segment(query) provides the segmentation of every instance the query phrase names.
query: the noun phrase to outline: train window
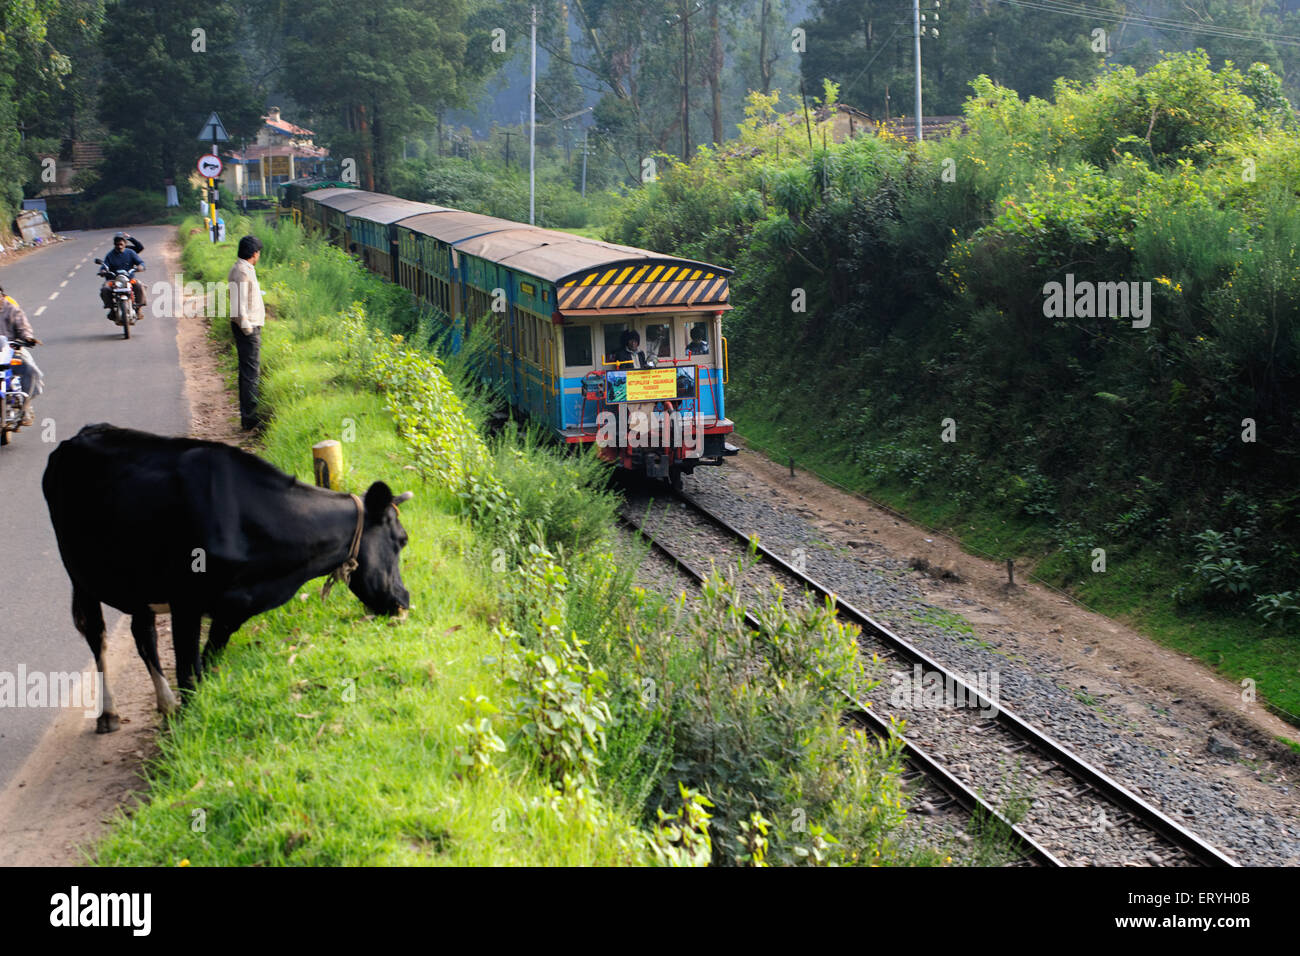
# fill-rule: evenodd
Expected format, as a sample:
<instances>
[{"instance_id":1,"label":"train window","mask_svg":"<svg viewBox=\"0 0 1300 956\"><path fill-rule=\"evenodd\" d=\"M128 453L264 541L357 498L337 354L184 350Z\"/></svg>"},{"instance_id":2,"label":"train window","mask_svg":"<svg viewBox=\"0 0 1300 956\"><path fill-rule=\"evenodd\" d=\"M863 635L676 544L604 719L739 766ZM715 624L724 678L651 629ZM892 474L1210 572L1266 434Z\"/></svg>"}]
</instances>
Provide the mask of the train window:
<instances>
[{"instance_id":1,"label":"train window","mask_svg":"<svg viewBox=\"0 0 1300 956\"><path fill-rule=\"evenodd\" d=\"M687 340L686 353L687 357L703 356L709 354L709 323L704 321L689 323L687 327Z\"/></svg>"},{"instance_id":2,"label":"train window","mask_svg":"<svg viewBox=\"0 0 1300 956\"><path fill-rule=\"evenodd\" d=\"M602 324L604 343L603 353L605 363L613 362L615 353L620 349L622 333L627 328L626 323L618 323Z\"/></svg>"},{"instance_id":3,"label":"train window","mask_svg":"<svg viewBox=\"0 0 1300 956\"><path fill-rule=\"evenodd\" d=\"M587 367L593 364L591 326L565 326L564 331L564 365L569 366L580 366Z\"/></svg>"},{"instance_id":4,"label":"train window","mask_svg":"<svg viewBox=\"0 0 1300 956\"><path fill-rule=\"evenodd\" d=\"M659 359L672 358L671 325L666 323L660 324L648 324L645 329L643 348L648 359L652 361Z\"/></svg>"}]
</instances>

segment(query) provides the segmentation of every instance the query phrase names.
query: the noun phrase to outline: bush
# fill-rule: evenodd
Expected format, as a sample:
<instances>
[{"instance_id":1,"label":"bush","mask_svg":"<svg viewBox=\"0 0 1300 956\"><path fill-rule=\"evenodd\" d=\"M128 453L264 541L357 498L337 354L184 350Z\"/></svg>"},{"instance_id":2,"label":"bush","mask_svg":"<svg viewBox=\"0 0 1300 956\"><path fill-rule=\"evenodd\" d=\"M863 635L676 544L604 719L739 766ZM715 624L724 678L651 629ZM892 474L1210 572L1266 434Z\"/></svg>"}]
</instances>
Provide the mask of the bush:
<instances>
[{"instance_id":1,"label":"bush","mask_svg":"<svg viewBox=\"0 0 1300 956\"><path fill-rule=\"evenodd\" d=\"M625 692L615 696L615 718L636 724L653 714L658 742L670 749L671 773L660 777L645 808L673 800L682 781L705 795L715 808L710 824L715 864L752 863L756 844L756 812L763 820L763 857L774 863L838 862L862 864L892 857L891 831L904 819L897 742L880 743L840 724L847 693L854 698L871 684L852 634L827 605L796 611L785 606L777 590L759 616L762 628L756 633L745 625L736 583L739 568L708 579L698 609L688 611L680 604L657 607L641 592L627 632L611 634L598 655Z\"/></svg>"},{"instance_id":2,"label":"bush","mask_svg":"<svg viewBox=\"0 0 1300 956\"><path fill-rule=\"evenodd\" d=\"M1300 617L1300 592L1290 591L1257 596L1251 608L1267 621L1281 625L1288 623L1295 619Z\"/></svg>"},{"instance_id":3,"label":"bush","mask_svg":"<svg viewBox=\"0 0 1300 956\"><path fill-rule=\"evenodd\" d=\"M101 197L89 208L90 228L111 228L146 223L165 217L168 213L163 194L128 188L122 188Z\"/></svg>"},{"instance_id":4,"label":"bush","mask_svg":"<svg viewBox=\"0 0 1300 956\"><path fill-rule=\"evenodd\" d=\"M1238 598L1250 594L1259 568L1240 560L1244 546L1242 529L1235 528L1229 532L1219 532L1207 530L1193 536L1197 560L1187 568L1203 591L1216 597Z\"/></svg>"}]
</instances>

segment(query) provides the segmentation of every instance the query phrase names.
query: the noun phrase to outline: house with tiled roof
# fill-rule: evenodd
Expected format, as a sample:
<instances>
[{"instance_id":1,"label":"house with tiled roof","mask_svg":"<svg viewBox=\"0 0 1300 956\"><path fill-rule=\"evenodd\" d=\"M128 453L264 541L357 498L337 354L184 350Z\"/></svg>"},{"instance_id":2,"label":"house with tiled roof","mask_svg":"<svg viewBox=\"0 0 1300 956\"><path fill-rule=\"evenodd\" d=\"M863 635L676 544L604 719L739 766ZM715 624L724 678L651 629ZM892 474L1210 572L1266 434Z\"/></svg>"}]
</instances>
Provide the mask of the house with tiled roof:
<instances>
[{"instance_id":1,"label":"house with tiled roof","mask_svg":"<svg viewBox=\"0 0 1300 956\"><path fill-rule=\"evenodd\" d=\"M225 185L237 195L271 195L278 184L302 177L321 175L330 150L313 145L314 132L283 119L279 107L270 107L254 143L222 155L229 165L222 178Z\"/></svg>"},{"instance_id":2,"label":"house with tiled roof","mask_svg":"<svg viewBox=\"0 0 1300 956\"><path fill-rule=\"evenodd\" d=\"M820 122L832 117L832 135L836 143L862 135L880 135L881 131L888 131L889 135L908 141L915 140L915 118L906 116L886 119L875 119L869 114L847 104L836 103L833 118L828 108L819 107L814 110L814 118ZM922 116L922 135L927 140L966 131L966 122L964 116Z\"/></svg>"}]
</instances>

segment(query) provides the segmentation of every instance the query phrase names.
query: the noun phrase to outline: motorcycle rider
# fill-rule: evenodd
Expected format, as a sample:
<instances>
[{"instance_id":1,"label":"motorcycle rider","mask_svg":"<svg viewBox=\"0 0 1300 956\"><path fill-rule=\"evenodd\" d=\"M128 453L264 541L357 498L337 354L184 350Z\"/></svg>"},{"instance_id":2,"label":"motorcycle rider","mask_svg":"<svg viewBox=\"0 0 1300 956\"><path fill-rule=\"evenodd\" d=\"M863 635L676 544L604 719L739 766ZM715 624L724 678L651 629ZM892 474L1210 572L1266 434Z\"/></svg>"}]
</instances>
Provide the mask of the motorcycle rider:
<instances>
[{"instance_id":1,"label":"motorcycle rider","mask_svg":"<svg viewBox=\"0 0 1300 956\"><path fill-rule=\"evenodd\" d=\"M137 239L123 232L117 232L113 238L113 250L106 254L102 262L102 274L107 273L109 278L101 288L101 298L105 307L108 311L108 318L113 319L111 275L114 271L133 269L143 272L145 264L138 254L144 247ZM144 287L138 280L132 277L131 281L137 312L146 305ZM133 249L127 249L128 242Z\"/></svg>"},{"instance_id":2,"label":"motorcycle rider","mask_svg":"<svg viewBox=\"0 0 1300 956\"><path fill-rule=\"evenodd\" d=\"M18 370L23 390L28 396L22 421L23 426L30 426L34 421L33 399L43 391L43 374L33 361L29 348L17 346L38 345L42 343L36 338L29 320L17 302L0 288L0 335L8 339L14 345L24 363Z\"/></svg>"}]
</instances>

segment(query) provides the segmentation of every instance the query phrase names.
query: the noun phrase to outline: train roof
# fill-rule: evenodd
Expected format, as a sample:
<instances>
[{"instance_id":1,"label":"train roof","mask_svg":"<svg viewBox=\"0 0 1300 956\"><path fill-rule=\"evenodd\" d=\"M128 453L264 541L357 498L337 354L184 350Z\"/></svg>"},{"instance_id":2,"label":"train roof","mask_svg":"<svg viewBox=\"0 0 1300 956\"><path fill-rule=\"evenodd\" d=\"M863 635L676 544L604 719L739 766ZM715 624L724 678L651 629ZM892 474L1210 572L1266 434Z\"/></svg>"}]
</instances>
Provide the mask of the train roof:
<instances>
[{"instance_id":1,"label":"train roof","mask_svg":"<svg viewBox=\"0 0 1300 956\"><path fill-rule=\"evenodd\" d=\"M328 198L344 194L349 194L356 195L362 191L352 187L332 186L327 188L315 189L304 192L302 198L314 202L320 202Z\"/></svg>"},{"instance_id":2,"label":"train roof","mask_svg":"<svg viewBox=\"0 0 1300 956\"><path fill-rule=\"evenodd\" d=\"M526 225L490 216L451 209L419 215L400 222L400 226L418 234L428 235L448 243L457 243L463 240L502 230L535 229Z\"/></svg>"},{"instance_id":3,"label":"train roof","mask_svg":"<svg viewBox=\"0 0 1300 956\"><path fill-rule=\"evenodd\" d=\"M357 218L386 225L414 216L442 211L444 208L420 202L385 197L383 200L355 208L354 212L349 213L350 218Z\"/></svg>"},{"instance_id":4,"label":"train roof","mask_svg":"<svg viewBox=\"0 0 1300 956\"><path fill-rule=\"evenodd\" d=\"M337 211L346 213L364 206L394 200L391 196L362 190L350 189L340 189L338 190L321 190L306 194L304 198L310 199L326 207Z\"/></svg>"},{"instance_id":5,"label":"train roof","mask_svg":"<svg viewBox=\"0 0 1300 956\"><path fill-rule=\"evenodd\" d=\"M660 265L664 266L689 267L721 275L730 275L732 271L704 263L658 254L647 250L592 239L554 230L517 226L513 229L492 232L457 243L458 250L534 275L544 280L557 283L621 264L631 267Z\"/></svg>"}]
</instances>

